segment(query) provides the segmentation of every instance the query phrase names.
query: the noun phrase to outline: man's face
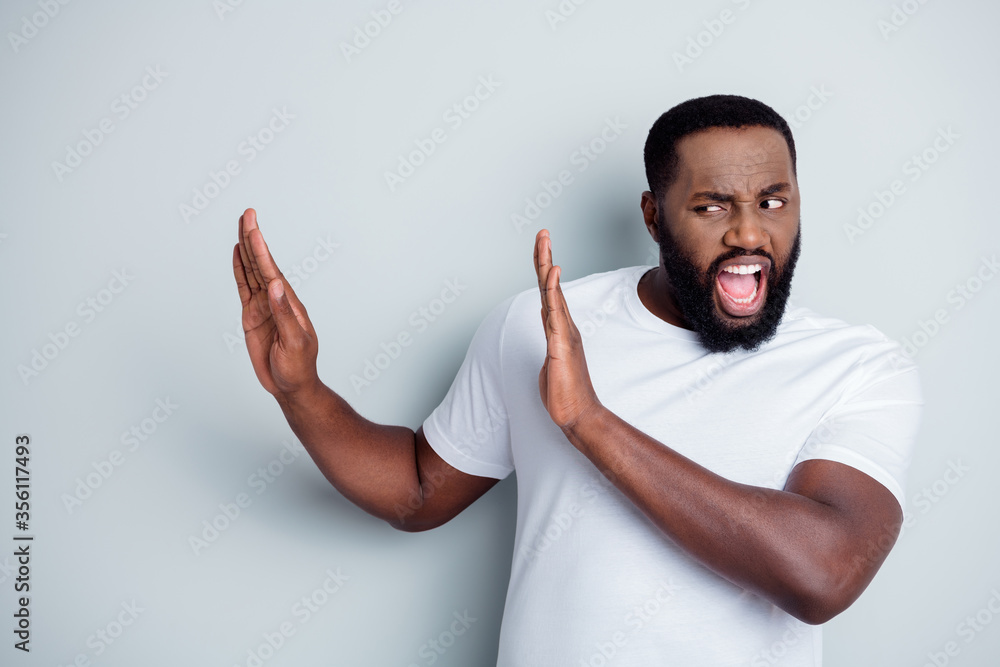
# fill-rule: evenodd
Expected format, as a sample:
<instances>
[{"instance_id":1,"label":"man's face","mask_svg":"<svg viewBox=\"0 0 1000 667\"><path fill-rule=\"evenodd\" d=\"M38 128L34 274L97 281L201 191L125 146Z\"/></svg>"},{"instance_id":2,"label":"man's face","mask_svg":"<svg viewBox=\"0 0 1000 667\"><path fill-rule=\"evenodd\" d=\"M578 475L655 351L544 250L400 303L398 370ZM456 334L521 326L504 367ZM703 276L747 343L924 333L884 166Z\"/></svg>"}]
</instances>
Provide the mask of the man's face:
<instances>
[{"instance_id":1,"label":"man's face","mask_svg":"<svg viewBox=\"0 0 1000 667\"><path fill-rule=\"evenodd\" d=\"M781 134L770 128L752 127L736 129L714 128L683 137L678 143L678 176L657 204L654 217L662 264L671 288L674 305L710 352L728 352L738 347L752 351L773 336L784 312L799 251L799 194L787 145Z\"/></svg>"}]
</instances>

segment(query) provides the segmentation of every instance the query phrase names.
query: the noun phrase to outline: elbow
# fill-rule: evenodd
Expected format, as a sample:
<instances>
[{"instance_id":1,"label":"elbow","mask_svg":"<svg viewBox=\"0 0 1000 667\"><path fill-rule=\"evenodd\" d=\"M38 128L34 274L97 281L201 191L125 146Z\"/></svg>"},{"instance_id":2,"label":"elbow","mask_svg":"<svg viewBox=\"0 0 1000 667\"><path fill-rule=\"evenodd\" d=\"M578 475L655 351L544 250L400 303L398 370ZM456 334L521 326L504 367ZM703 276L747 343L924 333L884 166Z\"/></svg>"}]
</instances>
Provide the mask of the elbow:
<instances>
[{"instance_id":1,"label":"elbow","mask_svg":"<svg viewBox=\"0 0 1000 667\"><path fill-rule=\"evenodd\" d=\"M838 601L825 597L800 599L785 608L785 611L800 621L809 625L821 625L832 619L846 609L850 604L842 604Z\"/></svg>"},{"instance_id":2,"label":"elbow","mask_svg":"<svg viewBox=\"0 0 1000 667\"><path fill-rule=\"evenodd\" d=\"M414 533L427 531L438 527L446 523L452 517L433 516L424 511L419 511L424 509L423 505L416 509L408 507L403 512L397 504L396 511L390 516L381 516L392 528L402 532Z\"/></svg>"},{"instance_id":3,"label":"elbow","mask_svg":"<svg viewBox=\"0 0 1000 667\"><path fill-rule=\"evenodd\" d=\"M777 570L782 583L778 585L785 593L776 604L788 613L806 624L821 625L832 619L850 607L866 589L877 573L894 543L899 525L897 521L886 534L891 538L888 543L877 533L864 540L858 540L842 531L835 533L827 540L821 533L807 548L797 550L794 557L784 559L783 566Z\"/></svg>"},{"instance_id":4,"label":"elbow","mask_svg":"<svg viewBox=\"0 0 1000 667\"><path fill-rule=\"evenodd\" d=\"M399 531L403 532L414 533L426 531L435 528L438 524L432 524L416 521L412 519L394 519L386 519L390 526Z\"/></svg>"},{"instance_id":5,"label":"elbow","mask_svg":"<svg viewBox=\"0 0 1000 667\"><path fill-rule=\"evenodd\" d=\"M865 587L849 577L845 577L837 568L816 570L808 577L791 587L792 593L781 606L788 613L804 623L811 625L821 625L843 612L858 598Z\"/></svg>"}]
</instances>

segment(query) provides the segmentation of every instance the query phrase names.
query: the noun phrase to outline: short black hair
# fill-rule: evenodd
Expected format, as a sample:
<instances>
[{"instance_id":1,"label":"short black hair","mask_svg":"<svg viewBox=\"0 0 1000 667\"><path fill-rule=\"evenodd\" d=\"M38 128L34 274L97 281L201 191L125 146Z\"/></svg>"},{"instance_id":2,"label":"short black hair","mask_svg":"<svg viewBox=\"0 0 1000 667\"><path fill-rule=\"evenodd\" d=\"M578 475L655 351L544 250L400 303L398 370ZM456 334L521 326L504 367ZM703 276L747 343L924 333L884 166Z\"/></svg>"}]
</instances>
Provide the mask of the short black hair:
<instances>
[{"instance_id":1,"label":"short black hair","mask_svg":"<svg viewBox=\"0 0 1000 667\"><path fill-rule=\"evenodd\" d=\"M717 94L688 100L677 105L661 115L650 129L644 148L645 169L650 190L659 201L676 178L678 161L676 145L681 138L699 131L717 127L736 128L759 126L771 128L781 133L787 144L791 156L793 171L796 175L796 151L791 131L786 121L771 107L757 100L741 96Z\"/></svg>"}]
</instances>

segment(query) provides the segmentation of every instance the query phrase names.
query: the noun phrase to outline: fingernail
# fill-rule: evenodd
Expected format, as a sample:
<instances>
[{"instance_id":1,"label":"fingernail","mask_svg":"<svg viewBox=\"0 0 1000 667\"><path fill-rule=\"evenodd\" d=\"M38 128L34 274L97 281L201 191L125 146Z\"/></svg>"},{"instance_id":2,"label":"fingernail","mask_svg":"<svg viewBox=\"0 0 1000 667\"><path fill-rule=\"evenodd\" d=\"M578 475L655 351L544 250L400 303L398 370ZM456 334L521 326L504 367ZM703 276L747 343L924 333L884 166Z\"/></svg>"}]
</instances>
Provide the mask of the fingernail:
<instances>
[{"instance_id":1,"label":"fingernail","mask_svg":"<svg viewBox=\"0 0 1000 667\"><path fill-rule=\"evenodd\" d=\"M276 300L281 298L284 294L284 290L282 281L280 279L276 279L270 284L269 289L271 294Z\"/></svg>"}]
</instances>

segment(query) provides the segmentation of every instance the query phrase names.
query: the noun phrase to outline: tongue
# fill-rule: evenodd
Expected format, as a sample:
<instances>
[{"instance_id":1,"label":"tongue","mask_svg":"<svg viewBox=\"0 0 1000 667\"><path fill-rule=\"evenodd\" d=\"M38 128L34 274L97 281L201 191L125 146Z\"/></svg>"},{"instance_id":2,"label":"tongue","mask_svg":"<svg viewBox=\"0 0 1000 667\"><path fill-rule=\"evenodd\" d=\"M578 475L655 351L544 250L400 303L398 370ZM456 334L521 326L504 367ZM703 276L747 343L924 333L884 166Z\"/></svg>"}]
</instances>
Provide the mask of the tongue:
<instances>
[{"instance_id":1,"label":"tongue","mask_svg":"<svg viewBox=\"0 0 1000 667\"><path fill-rule=\"evenodd\" d=\"M752 294L756 284L756 279L754 274L736 274L724 271L720 273L718 279L724 291L732 297L736 299L743 299L748 297Z\"/></svg>"}]
</instances>

